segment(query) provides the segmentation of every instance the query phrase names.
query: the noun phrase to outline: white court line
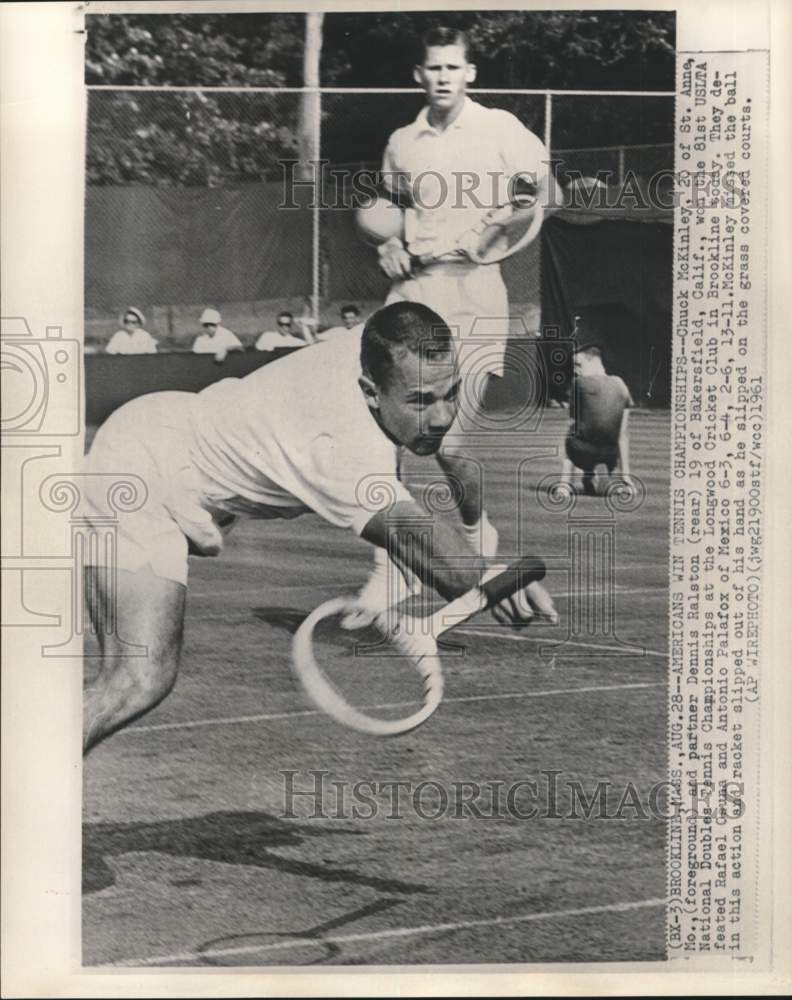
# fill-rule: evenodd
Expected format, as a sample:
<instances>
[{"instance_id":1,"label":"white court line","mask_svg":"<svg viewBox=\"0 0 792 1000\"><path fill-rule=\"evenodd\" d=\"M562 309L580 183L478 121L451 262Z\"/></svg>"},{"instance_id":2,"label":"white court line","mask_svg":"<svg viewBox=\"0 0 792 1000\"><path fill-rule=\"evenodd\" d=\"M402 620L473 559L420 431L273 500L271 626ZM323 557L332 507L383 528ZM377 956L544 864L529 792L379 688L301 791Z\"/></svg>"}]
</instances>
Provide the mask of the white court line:
<instances>
[{"instance_id":1,"label":"white court line","mask_svg":"<svg viewBox=\"0 0 792 1000\"><path fill-rule=\"evenodd\" d=\"M127 959L107 964L103 967L128 967L172 964L178 962L199 961L203 958L216 958L267 952L285 951L308 946L325 944L340 945L368 941L378 941L491 927L507 927L521 924L611 913L621 913L666 906L666 900L662 898L648 899L526 914L509 917L502 917L395 928L324 937L305 936L300 938L257 945L247 945L201 952L186 952L136 959Z\"/></svg>"},{"instance_id":2,"label":"white court line","mask_svg":"<svg viewBox=\"0 0 792 1000\"><path fill-rule=\"evenodd\" d=\"M523 632L507 632L502 625L493 625L488 630L461 625L454 628L454 634L485 637L489 639L552 644L553 636L541 636L527 635ZM579 648L609 652L616 652L638 658L646 656L667 659L670 655L666 652L643 648L640 652L628 653L623 646L583 642L572 640L562 640L557 642L557 648L552 655L563 655L565 645ZM202 621L229 621L228 616L218 615L202 615ZM238 622L247 622L247 617L239 616Z\"/></svg>"},{"instance_id":3,"label":"white court line","mask_svg":"<svg viewBox=\"0 0 792 1000\"><path fill-rule=\"evenodd\" d=\"M502 632L497 631L500 626L493 626L492 630L469 628L462 625L454 629L454 634L473 635L522 642L551 643L552 637L526 635L522 633ZM621 646L571 641L561 641L558 646L557 655L563 655L563 646L572 646L584 648L625 653L625 647ZM631 654L637 657L650 656L668 659L669 653L644 648L643 652Z\"/></svg>"},{"instance_id":4,"label":"white court line","mask_svg":"<svg viewBox=\"0 0 792 1000\"><path fill-rule=\"evenodd\" d=\"M159 731L274 721L299 717L324 715L320 710L306 709L263 714L228 717L221 717L179 722L132 726L120 731L116 736L131 735ZM450 697L444 698L444 703L463 703L517 699L528 699L562 695L660 687L664 686L664 682L635 682L623 684L590 686L586 687L551 689L528 692L512 692ZM361 706L366 709L385 709L405 707L418 703L413 700Z\"/></svg>"}]
</instances>

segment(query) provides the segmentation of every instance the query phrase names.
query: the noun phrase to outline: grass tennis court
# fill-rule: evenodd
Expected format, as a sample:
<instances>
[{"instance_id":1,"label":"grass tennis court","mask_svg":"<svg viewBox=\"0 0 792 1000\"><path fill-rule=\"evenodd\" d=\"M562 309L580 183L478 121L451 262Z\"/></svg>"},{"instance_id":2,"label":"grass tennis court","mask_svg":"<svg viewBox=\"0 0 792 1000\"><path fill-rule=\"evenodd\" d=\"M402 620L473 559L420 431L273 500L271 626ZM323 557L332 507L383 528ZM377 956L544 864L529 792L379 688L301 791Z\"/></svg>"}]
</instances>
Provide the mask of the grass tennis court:
<instances>
[{"instance_id":1,"label":"grass tennis court","mask_svg":"<svg viewBox=\"0 0 792 1000\"><path fill-rule=\"evenodd\" d=\"M632 781L645 802L651 785L665 780L669 428L668 413L640 411L631 416L631 467L646 485L647 499L637 513L616 515L616 630L619 640L644 647L644 655L617 656L610 641L584 637L554 657L540 657L541 644L566 636L569 596L564 574L552 569L547 581L562 617L560 626L510 633L483 617L448 634L466 653L446 660L446 698L435 716L415 732L388 742L347 731L309 708L289 674L289 646L293 628L316 604L361 585L370 563L369 546L311 516L288 522L245 521L230 534L221 560L192 560L184 657L177 687L159 708L97 749L87 760L84 773L83 961L86 965L261 966L659 960L665 955L665 825L660 818L569 818L568 788L562 783L555 813L542 800L537 818L487 818L448 809L437 819L423 818L408 807L394 820L385 799L374 818L336 817L331 782L432 781L450 790L464 783L536 781L541 799L551 770L591 791L599 780L621 789ZM486 456L487 507L501 531L501 554L515 554L513 455L491 447ZM532 505L525 512L524 535L545 558L564 554L568 516ZM326 818L311 818L312 801L296 800L296 818L284 818L283 771L296 771L299 789L310 788L310 770L326 771ZM547 456L530 465L534 483L558 468L560 460ZM561 438L569 416L562 411L545 411L546 425ZM605 511L601 498L579 498L576 514Z\"/></svg>"}]
</instances>

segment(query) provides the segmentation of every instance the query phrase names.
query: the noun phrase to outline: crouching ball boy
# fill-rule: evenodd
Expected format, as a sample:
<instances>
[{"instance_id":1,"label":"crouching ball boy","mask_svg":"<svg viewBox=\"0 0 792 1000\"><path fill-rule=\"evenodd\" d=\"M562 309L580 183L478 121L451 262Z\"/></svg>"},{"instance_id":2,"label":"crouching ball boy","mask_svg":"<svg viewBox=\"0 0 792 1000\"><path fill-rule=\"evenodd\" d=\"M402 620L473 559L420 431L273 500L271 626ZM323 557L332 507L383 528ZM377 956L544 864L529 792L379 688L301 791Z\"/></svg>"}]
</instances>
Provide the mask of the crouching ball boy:
<instances>
[{"instance_id":1,"label":"crouching ball boy","mask_svg":"<svg viewBox=\"0 0 792 1000\"><path fill-rule=\"evenodd\" d=\"M402 446L419 455L436 454L456 415L459 378L451 332L439 316L425 305L400 301L370 316L362 332L289 355L242 378L223 379L198 393L162 392L142 396L118 409L97 432L88 459L88 472L140 476L148 491L141 509L118 514L116 580L98 564L86 567L89 612L96 627L113 608L115 627L108 635L98 626L102 658L98 674L85 691L84 746L86 751L159 703L174 686L180 663L188 573L188 555L217 556L223 548L223 530L240 514L263 518L289 518L312 512L388 551L449 600L478 585L480 572L462 567L469 550L460 529L439 521L428 534L414 528L422 513L397 476L397 455ZM536 581L492 609L500 622L520 623L539 615L551 621L557 618L549 593ZM87 515L100 523L107 485L88 497ZM145 656L126 656L129 642L145 647ZM379 480L386 488L370 488Z\"/></svg>"},{"instance_id":2,"label":"crouching ball boy","mask_svg":"<svg viewBox=\"0 0 792 1000\"><path fill-rule=\"evenodd\" d=\"M599 348L592 346L582 348L575 352L573 389L570 401L570 414L572 421L565 443L566 458L563 463L562 480L571 485L574 467L581 470L583 494L596 496L595 473L597 466L604 465L610 478L618 464L622 480L629 482L629 444L627 427L629 410L634 404L628 388L621 377L607 374Z\"/></svg>"}]
</instances>

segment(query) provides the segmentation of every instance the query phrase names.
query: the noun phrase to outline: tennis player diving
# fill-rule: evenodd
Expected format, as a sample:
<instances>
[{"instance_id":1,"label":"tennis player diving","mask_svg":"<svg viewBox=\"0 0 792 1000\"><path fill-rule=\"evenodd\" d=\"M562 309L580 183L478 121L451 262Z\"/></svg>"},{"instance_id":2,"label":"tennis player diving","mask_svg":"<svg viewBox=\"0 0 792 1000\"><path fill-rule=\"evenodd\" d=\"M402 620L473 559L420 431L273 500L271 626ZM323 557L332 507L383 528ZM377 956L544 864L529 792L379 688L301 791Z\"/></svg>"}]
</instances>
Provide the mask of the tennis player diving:
<instances>
[{"instance_id":1,"label":"tennis player diving","mask_svg":"<svg viewBox=\"0 0 792 1000\"><path fill-rule=\"evenodd\" d=\"M396 203L405 208L404 234L383 240L378 247L380 269L393 281L386 303L406 300L425 304L441 315L455 333L461 377L459 418L436 455L439 465L462 495L459 511L469 548L483 556L495 556L499 536L484 510L480 476L469 434L480 431L483 404L490 376L502 376L510 320L507 291L497 263L485 267L457 254L438 253L439 249L472 229L493 208L529 191L538 205L547 204L549 183L546 146L510 112L477 104L465 92L477 75L466 34L453 28L436 27L424 36L420 61L414 68L414 79L424 89L427 103L414 122L393 132L385 150L382 167L383 187ZM381 550L375 557L375 569L358 596L358 607L346 620L354 628L372 619L393 591L387 558ZM364 231L366 211L359 213Z\"/></svg>"},{"instance_id":2,"label":"tennis player diving","mask_svg":"<svg viewBox=\"0 0 792 1000\"><path fill-rule=\"evenodd\" d=\"M241 379L224 379L198 393L156 392L126 403L98 430L87 459L88 473L138 475L148 487L142 508L118 515L115 591L101 565L86 567L89 611L102 645L100 670L85 692L84 747L86 751L159 703L175 685L180 660L188 576L188 555L216 556L223 548L223 533L238 515L286 519L313 511L335 526L350 529L377 547L389 547L395 557L448 600L463 594L479 583L480 570L460 568L460 558L470 551L455 526L438 520L429 536L414 525L426 517L396 475L400 447L420 455L436 453L456 416L460 380L450 329L425 305L403 302L384 307L369 318L362 332L294 353ZM499 623L521 623L536 618L556 620L552 600L540 583L534 582L492 608ZM87 516L101 520L107 487L89 489ZM112 605L117 626L107 635L99 625ZM146 647L146 656L128 656L129 642Z\"/></svg>"}]
</instances>

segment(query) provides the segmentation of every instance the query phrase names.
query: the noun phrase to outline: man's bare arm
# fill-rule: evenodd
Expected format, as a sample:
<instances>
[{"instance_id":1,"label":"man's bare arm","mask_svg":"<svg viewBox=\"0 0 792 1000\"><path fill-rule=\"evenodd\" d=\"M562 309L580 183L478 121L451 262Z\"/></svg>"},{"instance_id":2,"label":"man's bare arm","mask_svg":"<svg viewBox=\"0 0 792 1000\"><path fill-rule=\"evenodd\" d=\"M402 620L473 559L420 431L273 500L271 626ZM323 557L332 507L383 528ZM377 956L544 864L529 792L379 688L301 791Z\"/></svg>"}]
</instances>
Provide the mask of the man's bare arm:
<instances>
[{"instance_id":1,"label":"man's bare arm","mask_svg":"<svg viewBox=\"0 0 792 1000\"><path fill-rule=\"evenodd\" d=\"M446 600L451 600L464 594L479 585L483 570L477 567L466 542L454 528L442 521L433 522L431 533L423 530L427 515L415 502L403 501L396 504L390 511L376 514L368 523L362 534L367 541L389 549L389 553L398 563L414 572L422 582L434 587ZM501 624L516 624L536 620L555 624L559 619L550 596L540 581L532 581L525 588L490 608L494 616Z\"/></svg>"},{"instance_id":2,"label":"man's bare arm","mask_svg":"<svg viewBox=\"0 0 792 1000\"><path fill-rule=\"evenodd\" d=\"M371 543L388 550L398 563L415 573L422 582L432 586L447 600L460 596L478 584L483 570L470 565L471 552L464 538L447 522L439 520L432 522L430 532L424 529L427 517L426 512L412 501L401 501L388 511L376 513L363 530L362 537Z\"/></svg>"}]
</instances>

